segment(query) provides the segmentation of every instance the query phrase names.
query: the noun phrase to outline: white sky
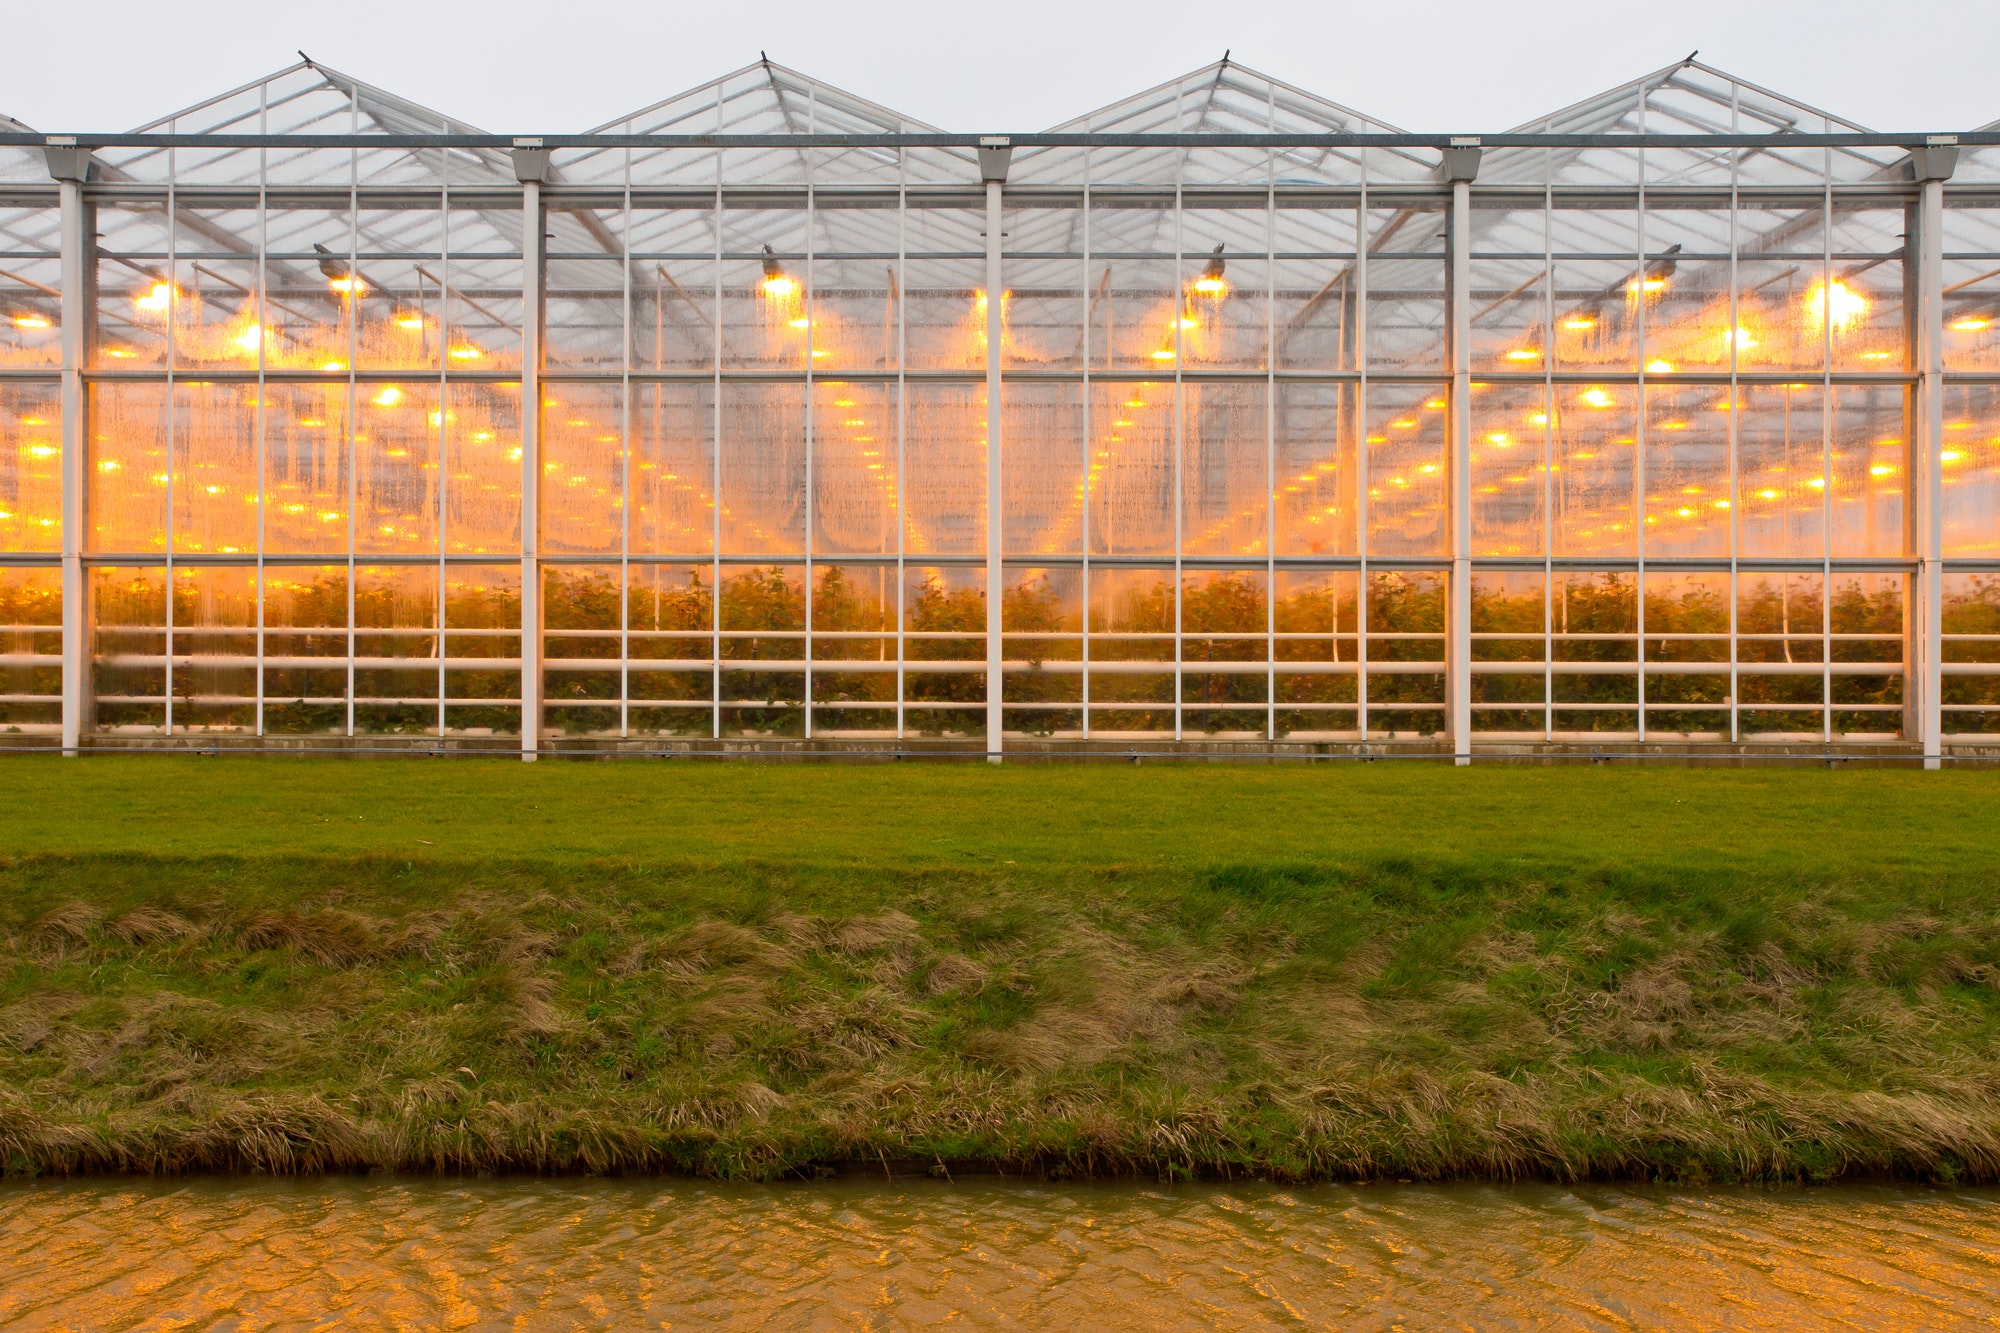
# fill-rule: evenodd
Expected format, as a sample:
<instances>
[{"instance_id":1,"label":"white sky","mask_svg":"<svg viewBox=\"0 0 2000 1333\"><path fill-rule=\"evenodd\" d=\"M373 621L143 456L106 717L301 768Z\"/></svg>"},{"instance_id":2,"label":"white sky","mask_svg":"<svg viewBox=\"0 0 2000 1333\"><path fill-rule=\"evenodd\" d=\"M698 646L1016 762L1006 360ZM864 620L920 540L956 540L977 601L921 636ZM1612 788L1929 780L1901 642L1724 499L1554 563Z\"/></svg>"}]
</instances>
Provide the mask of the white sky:
<instances>
[{"instance_id":1,"label":"white sky","mask_svg":"<svg viewBox=\"0 0 2000 1333\"><path fill-rule=\"evenodd\" d=\"M1374 0L1369 5L1316 0L1044 0L812 3L784 0L539 0L331 0L311 5L254 0L103 0L66 6L5 0L0 25L10 51L0 110L45 131L120 131L292 63L300 46L319 61L497 133L580 131L757 59L760 48L778 62L951 131L1032 132L1214 60L1228 47L1240 62L1411 131L1493 133L1680 59L1698 47L1704 62L1885 132L1967 130L2000 118L2000 4L1993 0L1671 0L1666 5L1576 0Z\"/></svg>"}]
</instances>

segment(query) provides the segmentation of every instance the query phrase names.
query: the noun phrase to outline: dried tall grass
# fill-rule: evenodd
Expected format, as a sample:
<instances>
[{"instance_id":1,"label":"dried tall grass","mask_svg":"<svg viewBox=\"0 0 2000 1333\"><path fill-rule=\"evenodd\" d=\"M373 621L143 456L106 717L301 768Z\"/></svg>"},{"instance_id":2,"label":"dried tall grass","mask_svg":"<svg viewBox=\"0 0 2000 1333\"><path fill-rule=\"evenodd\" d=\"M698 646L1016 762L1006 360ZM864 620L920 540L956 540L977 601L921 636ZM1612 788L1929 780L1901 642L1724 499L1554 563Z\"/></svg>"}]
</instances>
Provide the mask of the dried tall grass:
<instances>
[{"instance_id":1,"label":"dried tall grass","mask_svg":"<svg viewBox=\"0 0 2000 1333\"><path fill-rule=\"evenodd\" d=\"M1051 1173L1260 1174L1281 1177L1824 1179L1857 1172L2000 1181L2000 928L1981 885L1753 881L1545 883L1397 863L1337 872L1290 867L1144 874L792 873L287 862L97 864L84 858L0 864L0 926L8 958L0 999L0 1161L10 1173L353 1170L681 1171L767 1178L842 1163L937 1163Z\"/></svg>"}]
</instances>

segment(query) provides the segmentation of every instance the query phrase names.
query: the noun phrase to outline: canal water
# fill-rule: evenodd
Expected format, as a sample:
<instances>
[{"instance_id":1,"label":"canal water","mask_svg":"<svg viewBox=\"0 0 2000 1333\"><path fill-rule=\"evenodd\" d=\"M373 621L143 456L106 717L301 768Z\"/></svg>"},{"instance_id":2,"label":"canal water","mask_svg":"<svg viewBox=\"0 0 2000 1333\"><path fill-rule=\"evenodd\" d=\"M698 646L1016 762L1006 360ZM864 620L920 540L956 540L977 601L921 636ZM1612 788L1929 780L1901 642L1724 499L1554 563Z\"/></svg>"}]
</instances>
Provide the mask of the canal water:
<instances>
[{"instance_id":1,"label":"canal water","mask_svg":"<svg viewBox=\"0 0 2000 1333\"><path fill-rule=\"evenodd\" d=\"M761 1187L658 1180L372 1178L314 1180L75 1181L0 1185L0 1327L9 1330L226 1329L891 1329L968 1328L1085 1330L1280 1329L1654 1329L1993 1328L2000 1325L2000 1192L1886 1187L1693 1191L1545 1186L1330 1186L1073 1184L895 1179Z\"/></svg>"}]
</instances>

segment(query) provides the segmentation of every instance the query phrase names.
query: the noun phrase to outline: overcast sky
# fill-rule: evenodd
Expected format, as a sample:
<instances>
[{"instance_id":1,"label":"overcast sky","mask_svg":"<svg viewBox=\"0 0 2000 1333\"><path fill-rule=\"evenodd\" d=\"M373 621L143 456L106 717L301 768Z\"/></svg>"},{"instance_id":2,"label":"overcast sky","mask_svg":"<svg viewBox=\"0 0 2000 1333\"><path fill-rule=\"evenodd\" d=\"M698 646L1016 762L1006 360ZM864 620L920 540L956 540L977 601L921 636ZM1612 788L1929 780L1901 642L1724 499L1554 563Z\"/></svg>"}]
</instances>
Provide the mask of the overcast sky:
<instances>
[{"instance_id":1,"label":"overcast sky","mask_svg":"<svg viewBox=\"0 0 2000 1333\"><path fill-rule=\"evenodd\" d=\"M1884 132L1970 129L2000 117L2000 0L1675 0L1667 5L1574 0L1378 0L1364 5L1311 0L1007 0L1003 3L796 3L792 0L540 0L334 0L310 6L258 0L88 0L75 6L6 0L0 23L11 54L0 90L0 110L45 131L118 131L291 64L299 47L324 63L497 133L580 131L757 59L759 54L948 130L1021 133L1046 127L1233 52L1235 60L1405 129L1437 132L1500 131L1701 50L1702 61Z\"/></svg>"}]
</instances>

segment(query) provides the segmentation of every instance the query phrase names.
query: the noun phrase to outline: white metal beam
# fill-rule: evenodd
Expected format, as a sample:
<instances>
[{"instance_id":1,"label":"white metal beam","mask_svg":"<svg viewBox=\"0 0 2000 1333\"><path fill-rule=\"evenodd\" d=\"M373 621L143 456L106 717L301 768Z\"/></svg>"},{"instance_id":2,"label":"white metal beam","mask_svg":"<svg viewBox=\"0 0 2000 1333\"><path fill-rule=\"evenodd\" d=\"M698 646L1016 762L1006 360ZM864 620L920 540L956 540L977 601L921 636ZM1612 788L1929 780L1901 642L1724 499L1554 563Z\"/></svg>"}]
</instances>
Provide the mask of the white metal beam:
<instances>
[{"instance_id":1,"label":"white metal beam","mask_svg":"<svg viewBox=\"0 0 2000 1333\"><path fill-rule=\"evenodd\" d=\"M62 675L61 742L64 755L77 755L87 710L88 589L81 558L87 519L85 499L87 436L85 425L86 404L82 373L86 352L89 281L88 250L94 235L81 185L87 166L87 154L73 161L71 175L60 180L61 316L61 441Z\"/></svg>"}]
</instances>

